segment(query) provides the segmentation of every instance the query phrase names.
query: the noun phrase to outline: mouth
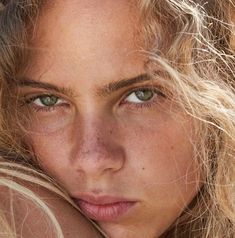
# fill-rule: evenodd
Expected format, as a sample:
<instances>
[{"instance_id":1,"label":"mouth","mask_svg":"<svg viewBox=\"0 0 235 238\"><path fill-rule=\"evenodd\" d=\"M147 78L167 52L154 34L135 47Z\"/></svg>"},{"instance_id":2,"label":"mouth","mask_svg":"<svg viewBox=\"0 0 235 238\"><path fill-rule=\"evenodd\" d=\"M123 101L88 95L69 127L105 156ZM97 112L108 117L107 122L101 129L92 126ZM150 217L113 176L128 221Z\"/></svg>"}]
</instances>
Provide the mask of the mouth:
<instances>
[{"instance_id":1,"label":"mouth","mask_svg":"<svg viewBox=\"0 0 235 238\"><path fill-rule=\"evenodd\" d=\"M87 196L83 196L78 199L74 199L75 203L79 206L83 213L88 217L96 221L115 221L123 217L129 213L131 209L133 209L137 202L138 201L131 201L119 198L112 197L106 196L99 197Z\"/></svg>"}]
</instances>

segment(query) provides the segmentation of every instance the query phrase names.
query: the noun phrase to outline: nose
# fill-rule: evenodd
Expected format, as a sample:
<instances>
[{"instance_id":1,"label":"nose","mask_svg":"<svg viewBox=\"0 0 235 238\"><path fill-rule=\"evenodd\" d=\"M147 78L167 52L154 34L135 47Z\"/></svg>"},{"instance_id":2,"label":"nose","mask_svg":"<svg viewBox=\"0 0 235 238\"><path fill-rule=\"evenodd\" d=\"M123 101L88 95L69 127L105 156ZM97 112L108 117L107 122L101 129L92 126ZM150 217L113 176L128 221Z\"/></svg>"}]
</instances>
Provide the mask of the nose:
<instances>
[{"instance_id":1,"label":"nose","mask_svg":"<svg viewBox=\"0 0 235 238\"><path fill-rule=\"evenodd\" d=\"M96 177L96 178L105 174L110 174L121 170L124 164L125 158L125 153L122 145L118 141L114 134L109 128L102 123L96 123L98 124L86 125L83 129L83 134L79 133L79 137L75 161L76 165L76 170L83 173L88 177Z\"/></svg>"}]
</instances>

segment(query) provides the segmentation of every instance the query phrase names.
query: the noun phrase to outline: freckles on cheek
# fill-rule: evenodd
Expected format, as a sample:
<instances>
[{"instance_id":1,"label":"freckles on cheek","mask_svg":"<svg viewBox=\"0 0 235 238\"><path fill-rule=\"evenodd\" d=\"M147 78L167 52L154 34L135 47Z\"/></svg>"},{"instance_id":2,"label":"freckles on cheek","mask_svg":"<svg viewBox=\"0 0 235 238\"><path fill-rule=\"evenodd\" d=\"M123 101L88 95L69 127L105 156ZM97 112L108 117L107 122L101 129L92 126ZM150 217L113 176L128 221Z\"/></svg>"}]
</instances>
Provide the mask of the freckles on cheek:
<instances>
[{"instance_id":1,"label":"freckles on cheek","mask_svg":"<svg viewBox=\"0 0 235 238\"><path fill-rule=\"evenodd\" d=\"M63 133L70 127L73 122L74 119L73 116L67 115L67 113L62 110L61 111L57 110L59 111L55 113L55 115L54 116L52 112L51 114L53 115L39 116L35 115L31 118L32 124L31 122L30 128L27 128L32 132L33 132L37 134L45 135L46 136L47 134L50 135L54 133L55 135L61 132Z\"/></svg>"},{"instance_id":2,"label":"freckles on cheek","mask_svg":"<svg viewBox=\"0 0 235 238\"><path fill-rule=\"evenodd\" d=\"M189 198L194 196L199 187L200 175L200 170L197 162L194 157L193 146L189 135L180 134L180 135L176 133L173 138L172 143L166 144L165 150L168 151L168 157L165 162L166 163L162 162L162 174L165 174L165 183L167 187L169 187L167 194L170 196L169 188L174 192L176 196L182 197L182 199Z\"/></svg>"},{"instance_id":3,"label":"freckles on cheek","mask_svg":"<svg viewBox=\"0 0 235 238\"><path fill-rule=\"evenodd\" d=\"M174 120L176 119L168 120L155 121L150 123L146 121L147 123L133 128L132 132L128 130L129 139L126 140L127 150L131 159L136 158L136 166L143 172L147 173L147 171L156 171L155 176L159 181L168 182L187 176L188 171L193 170L193 147L191 141L191 127L190 123L179 123Z\"/></svg>"},{"instance_id":4,"label":"freckles on cheek","mask_svg":"<svg viewBox=\"0 0 235 238\"><path fill-rule=\"evenodd\" d=\"M159 144L159 149L161 154L165 161L161 161L162 167L164 170L168 170L169 179L182 179L186 176L188 172L192 170L195 163L193 156L193 147L188 136L183 136L182 137L175 135L177 136L172 136L172 137L163 141L163 143Z\"/></svg>"},{"instance_id":5,"label":"freckles on cheek","mask_svg":"<svg viewBox=\"0 0 235 238\"><path fill-rule=\"evenodd\" d=\"M30 139L32 146L41 166L46 170L53 170L53 168L65 167L71 155L71 146L72 146L70 133L66 130L59 130L59 131L51 133L35 133L31 134Z\"/></svg>"}]
</instances>

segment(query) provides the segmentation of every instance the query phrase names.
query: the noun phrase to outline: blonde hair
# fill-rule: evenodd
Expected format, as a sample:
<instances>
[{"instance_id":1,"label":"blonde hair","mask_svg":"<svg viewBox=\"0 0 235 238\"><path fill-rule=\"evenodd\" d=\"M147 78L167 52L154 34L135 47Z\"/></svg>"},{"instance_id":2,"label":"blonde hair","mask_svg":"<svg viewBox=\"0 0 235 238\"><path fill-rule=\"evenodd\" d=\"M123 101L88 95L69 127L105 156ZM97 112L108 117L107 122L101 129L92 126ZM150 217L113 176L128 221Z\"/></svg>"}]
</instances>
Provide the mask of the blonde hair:
<instances>
[{"instance_id":1,"label":"blonde hair","mask_svg":"<svg viewBox=\"0 0 235 238\"><path fill-rule=\"evenodd\" d=\"M164 234L164 237L177 238L189 237L218 238L224 237L229 238L235 237L235 108L235 83L234 28L235 0L211 0L206 2L199 0L138 0L141 12L141 33L144 37L145 46L141 50L150 59L146 65L149 74L161 81L170 97L177 102L180 107L194 119L196 136L198 140L195 146L195 158L198 162L203 175L202 186L198 194L186 209ZM7 103L4 99L6 94L10 87L10 83L27 59L25 48L30 37L28 29L32 29L34 20L43 5L40 0L29 0L19 1L15 0L1 6L0 15L0 50L1 54L0 65L2 114L0 127L2 132L0 136L1 146L4 150L3 161L0 165L1 173L6 173L5 163L12 167L8 175L19 177L23 176L24 170L19 170L15 167L17 163L13 164L14 158L9 160L7 156L8 151L23 155L24 168L28 166L30 153L25 145L21 144L16 134L10 133L6 113ZM52 215L39 201L37 195L27 196L25 188L18 189L23 195L34 200L48 215L57 229L58 237L63 237L59 227ZM43 186L41 176L34 182ZM46 187L51 190L53 189L52 183L48 182ZM0 179L0 184L5 184L5 176ZM10 189L18 190L17 185L13 184ZM10 228L6 226L5 230L9 232ZM6 224L1 218L0 222ZM31 177L35 176L32 171ZM67 195L63 198L69 199ZM63 192L59 194L63 196Z\"/></svg>"},{"instance_id":2,"label":"blonde hair","mask_svg":"<svg viewBox=\"0 0 235 238\"><path fill-rule=\"evenodd\" d=\"M63 192L45 175L35 170L19 164L12 162L6 162L2 159L0 162L0 175L1 173L0 181L0 186L4 186L9 188L9 189L18 193L30 201L31 201L46 214L53 225L51 228L54 230L56 237L63 238L63 233L61 228L55 216L47 204L35 193L18 181L30 181L30 183L36 184L48 189L48 190L52 191L63 198L71 203L71 201L64 191ZM4 216L4 212L1 212L0 217L0 237L7 237L11 238L18 237L17 235L14 218L14 214L12 214L13 218L13 229L9 224ZM11 197L8 198L11 199Z\"/></svg>"},{"instance_id":3,"label":"blonde hair","mask_svg":"<svg viewBox=\"0 0 235 238\"><path fill-rule=\"evenodd\" d=\"M162 79L171 89L171 93L184 110L194 118L198 142L195 146L195 154L205 178L203 185L197 196L185 211L166 233L164 237L235 237L235 128L235 65L234 50L232 46L234 35L231 15L234 10L234 1L208 1L203 4L199 1L179 1L175 0L163 1L157 1L143 1L142 7L148 28L145 28L146 35L152 36L149 52L151 62L150 67L155 76ZM160 67L165 71L164 77L159 73L153 70Z\"/></svg>"}]
</instances>

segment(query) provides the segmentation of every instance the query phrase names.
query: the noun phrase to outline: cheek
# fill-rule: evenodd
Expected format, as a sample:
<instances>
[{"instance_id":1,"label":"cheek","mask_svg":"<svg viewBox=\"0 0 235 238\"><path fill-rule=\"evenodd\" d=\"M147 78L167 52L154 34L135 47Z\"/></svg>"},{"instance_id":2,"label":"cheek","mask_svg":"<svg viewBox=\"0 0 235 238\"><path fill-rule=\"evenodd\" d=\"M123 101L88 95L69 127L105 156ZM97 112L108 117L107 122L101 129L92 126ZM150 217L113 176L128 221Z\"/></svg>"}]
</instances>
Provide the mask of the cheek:
<instances>
[{"instance_id":1,"label":"cheek","mask_svg":"<svg viewBox=\"0 0 235 238\"><path fill-rule=\"evenodd\" d=\"M69 166L69 162L72 156L72 139L71 134L72 128L68 126L66 128L58 130L54 132L48 133L31 133L29 138L40 164L45 171L54 176L57 177L58 172L59 173Z\"/></svg>"},{"instance_id":2,"label":"cheek","mask_svg":"<svg viewBox=\"0 0 235 238\"><path fill-rule=\"evenodd\" d=\"M193 192L194 188L197 187L198 175L198 167L194 157L192 141L192 130L190 121L181 118L180 123L173 119L160 120L154 123L147 120L142 124L138 126L134 124L128 130L129 137L126 137L125 143L127 156L129 160L131 171L135 178L136 183L140 183L152 193L158 192L157 197L162 197L164 202L167 196L171 200L173 195Z\"/></svg>"},{"instance_id":3,"label":"cheek","mask_svg":"<svg viewBox=\"0 0 235 238\"><path fill-rule=\"evenodd\" d=\"M62 133L68 129L74 121L76 117L76 113L74 109L75 108L70 109L62 106L61 107L57 106L58 108L54 109L50 109L43 111L34 112L34 111L29 114L30 116L30 125L26 129L37 136L37 135L43 137L43 136L47 136L52 137L54 134L57 135L62 132Z\"/></svg>"}]
</instances>

